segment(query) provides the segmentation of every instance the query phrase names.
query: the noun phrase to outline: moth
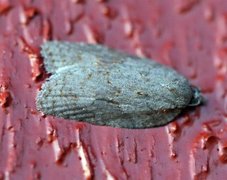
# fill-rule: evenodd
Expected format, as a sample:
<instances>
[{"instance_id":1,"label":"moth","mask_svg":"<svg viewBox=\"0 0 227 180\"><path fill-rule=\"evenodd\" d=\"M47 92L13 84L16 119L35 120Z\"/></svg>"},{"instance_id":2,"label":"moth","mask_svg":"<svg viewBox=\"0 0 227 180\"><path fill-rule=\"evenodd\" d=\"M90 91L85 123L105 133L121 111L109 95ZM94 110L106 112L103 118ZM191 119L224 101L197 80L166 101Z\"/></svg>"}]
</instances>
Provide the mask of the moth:
<instances>
[{"instance_id":1,"label":"moth","mask_svg":"<svg viewBox=\"0 0 227 180\"><path fill-rule=\"evenodd\" d=\"M150 128L165 125L174 119L184 109L189 106L198 106L201 102L201 96L199 90L189 84L188 80L179 74L174 70L149 59L139 57L130 55L99 45L95 45L83 43L75 43L55 41L51 41L44 43L41 47L41 55L43 56L45 68L47 72L52 74L42 86L37 96L36 101L37 109L41 111L45 114L72 120L87 122L96 125L135 129Z\"/></svg>"}]
</instances>

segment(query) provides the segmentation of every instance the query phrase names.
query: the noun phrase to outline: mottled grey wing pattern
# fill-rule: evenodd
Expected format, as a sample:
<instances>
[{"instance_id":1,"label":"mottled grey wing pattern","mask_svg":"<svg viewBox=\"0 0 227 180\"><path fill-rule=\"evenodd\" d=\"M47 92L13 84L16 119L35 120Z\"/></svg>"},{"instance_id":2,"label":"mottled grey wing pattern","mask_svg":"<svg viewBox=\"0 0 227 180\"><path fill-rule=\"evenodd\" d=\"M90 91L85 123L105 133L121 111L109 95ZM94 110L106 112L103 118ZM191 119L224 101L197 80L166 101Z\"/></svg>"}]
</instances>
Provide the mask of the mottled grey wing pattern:
<instances>
[{"instance_id":1,"label":"mottled grey wing pattern","mask_svg":"<svg viewBox=\"0 0 227 180\"><path fill-rule=\"evenodd\" d=\"M44 43L41 47L41 53L44 59L44 63L46 70L50 73L54 73L60 68L73 65L74 64L82 64L85 66L89 64L100 63L105 63L122 62L127 55L126 54L115 51L108 48L100 45L96 45L81 43L57 42L59 41L51 41Z\"/></svg>"},{"instance_id":2,"label":"mottled grey wing pattern","mask_svg":"<svg viewBox=\"0 0 227 180\"><path fill-rule=\"evenodd\" d=\"M148 128L163 125L169 122L180 113L182 109L188 106L193 96L193 92L187 80L173 70L163 66L153 61L123 54L98 45L91 45L76 43L49 42L43 45L42 50L46 67L48 71L54 73L44 84L37 97L37 108L46 114L69 119L88 122L98 125L106 125L115 127L130 128Z\"/></svg>"}]
</instances>

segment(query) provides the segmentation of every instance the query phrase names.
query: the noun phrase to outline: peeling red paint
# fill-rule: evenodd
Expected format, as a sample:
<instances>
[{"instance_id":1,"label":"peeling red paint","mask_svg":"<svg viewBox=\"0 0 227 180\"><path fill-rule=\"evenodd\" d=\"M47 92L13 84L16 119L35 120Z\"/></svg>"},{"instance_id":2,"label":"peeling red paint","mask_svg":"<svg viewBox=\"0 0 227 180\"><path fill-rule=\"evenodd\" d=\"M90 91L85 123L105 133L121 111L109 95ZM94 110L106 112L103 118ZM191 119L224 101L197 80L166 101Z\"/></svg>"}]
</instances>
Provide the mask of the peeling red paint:
<instances>
[{"instance_id":1,"label":"peeling red paint","mask_svg":"<svg viewBox=\"0 0 227 180\"><path fill-rule=\"evenodd\" d=\"M44 1L7 1L0 2L0 127L0 179L106 179L226 179L227 157L227 49L226 33L227 26L226 20L227 4L226 0L211 0L207 1L193 0L171 0L155 1L117 0L112 1L104 0L90 1L86 0ZM35 101L36 94L47 75L44 69L40 55L40 46L45 40L56 40L73 41L80 41L94 43L99 43L130 53L155 59L161 63L174 68L180 73L186 76L192 84L200 88L206 100L203 106L187 111L174 122L164 127L141 130L131 130L97 126L45 116L36 110Z\"/></svg>"}]
</instances>

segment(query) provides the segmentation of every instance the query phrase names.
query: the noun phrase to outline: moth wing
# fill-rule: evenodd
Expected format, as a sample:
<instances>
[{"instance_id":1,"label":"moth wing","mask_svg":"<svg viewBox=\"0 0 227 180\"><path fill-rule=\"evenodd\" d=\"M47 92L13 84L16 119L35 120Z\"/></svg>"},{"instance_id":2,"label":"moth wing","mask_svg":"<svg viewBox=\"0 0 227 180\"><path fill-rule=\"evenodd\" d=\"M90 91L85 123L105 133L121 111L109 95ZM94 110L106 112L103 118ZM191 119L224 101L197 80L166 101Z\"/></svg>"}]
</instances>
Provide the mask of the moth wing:
<instances>
[{"instance_id":1,"label":"moth wing","mask_svg":"<svg viewBox=\"0 0 227 180\"><path fill-rule=\"evenodd\" d=\"M47 72L51 73L55 73L58 69L76 64L81 64L85 65L101 63L110 63L123 61L123 59L126 55L123 53L118 52L109 48L99 45L88 44L82 43L73 43L67 42L53 41L49 41L44 43L41 47L41 55L43 56L44 60L44 64L47 71Z\"/></svg>"},{"instance_id":2,"label":"moth wing","mask_svg":"<svg viewBox=\"0 0 227 180\"><path fill-rule=\"evenodd\" d=\"M125 60L123 64L113 64L110 66L85 66L82 64L77 64L61 69L51 76L47 82L45 82L37 98L37 108L47 114L68 119L80 120L99 125L109 125L114 127L137 128L145 128L157 126L165 124L172 120L180 112L182 108L186 107L192 96L190 87L185 79L172 70L161 66L156 66L148 61L142 63L135 61L133 65L129 58Z\"/></svg>"}]
</instances>

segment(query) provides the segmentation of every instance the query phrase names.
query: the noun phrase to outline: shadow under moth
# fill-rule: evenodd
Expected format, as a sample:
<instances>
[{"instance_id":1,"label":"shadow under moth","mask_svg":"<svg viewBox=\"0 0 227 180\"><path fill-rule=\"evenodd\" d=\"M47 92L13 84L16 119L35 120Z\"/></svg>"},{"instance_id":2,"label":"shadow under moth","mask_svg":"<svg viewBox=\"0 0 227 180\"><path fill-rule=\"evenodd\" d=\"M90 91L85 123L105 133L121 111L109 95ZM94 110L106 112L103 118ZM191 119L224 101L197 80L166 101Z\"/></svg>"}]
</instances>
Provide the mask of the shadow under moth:
<instances>
[{"instance_id":1,"label":"shadow under moth","mask_svg":"<svg viewBox=\"0 0 227 180\"><path fill-rule=\"evenodd\" d=\"M197 88L190 86L189 81L174 70L149 59L128 55L100 45L94 45L83 43L74 43L55 41L51 41L44 43L41 47L41 55L43 56L45 68L47 72L52 74L42 86L41 91L38 92L36 101L37 109L48 115L79 121L88 122L92 124L124 128L150 128L164 125L171 121L186 107L199 105L202 98Z\"/></svg>"}]
</instances>

